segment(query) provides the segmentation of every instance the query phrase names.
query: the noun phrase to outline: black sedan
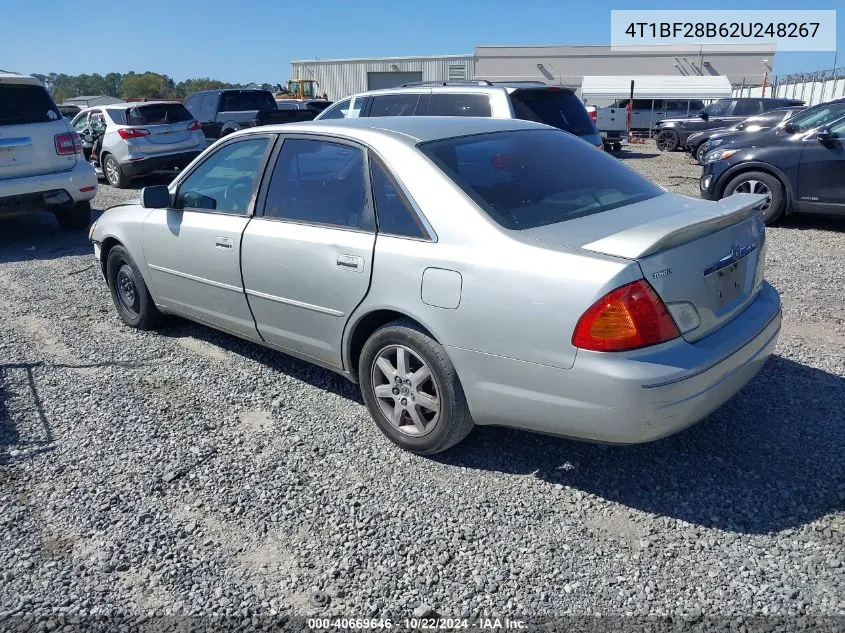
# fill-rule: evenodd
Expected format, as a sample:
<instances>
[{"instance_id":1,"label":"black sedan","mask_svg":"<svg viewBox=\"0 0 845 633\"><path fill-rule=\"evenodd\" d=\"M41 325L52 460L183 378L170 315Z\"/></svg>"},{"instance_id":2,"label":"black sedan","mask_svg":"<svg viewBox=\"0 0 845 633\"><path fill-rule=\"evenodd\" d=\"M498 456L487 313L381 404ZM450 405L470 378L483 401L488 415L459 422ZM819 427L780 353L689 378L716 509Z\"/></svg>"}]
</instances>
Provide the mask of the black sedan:
<instances>
[{"instance_id":1,"label":"black sedan","mask_svg":"<svg viewBox=\"0 0 845 633\"><path fill-rule=\"evenodd\" d=\"M785 213L796 212L845 215L845 99L826 104L826 108L798 115L778 128L753 138L744 144L734 142L728 146L717 148L706 155L700 183L702 198L716 200L736 193L756 193L768 195L769 199L763 208L765 222L772 225Z\"/></svg>"},{"instance_id":2,"label":"black sedan","mask_svg":"<svg viewBox=\"0 0 845 633\"><path fill-rule=\"evenodd\" d=\"M774 110L750 117L729 127L718 128L692 133L687 140L687 149L694 158L701 164L706 153L727 141L737 138L741 135L771 129L805 109L801 107L788 107Z\"/></svg>"}]
</instances>

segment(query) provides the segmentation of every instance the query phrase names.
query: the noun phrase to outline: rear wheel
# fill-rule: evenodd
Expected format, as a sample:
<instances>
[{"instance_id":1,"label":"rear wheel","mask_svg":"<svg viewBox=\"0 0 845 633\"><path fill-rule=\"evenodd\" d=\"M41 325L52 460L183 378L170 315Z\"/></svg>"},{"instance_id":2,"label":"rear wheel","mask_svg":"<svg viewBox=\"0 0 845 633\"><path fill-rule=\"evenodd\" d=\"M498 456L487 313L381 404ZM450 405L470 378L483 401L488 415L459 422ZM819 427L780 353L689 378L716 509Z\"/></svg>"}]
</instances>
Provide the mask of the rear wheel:
<instances>
[{"instance_id":1,"label":"rear wheel","mask_svg":"<svg viewBox=\"0 0 845 633\"><path fill-rule=\"evenodd\" d=\"M124 188L128 187L130 179L126 176L117 160L111 154L107 154L102 157L101 161L103 172L108 183L115 188Z\"/></svg>"},{"instance_id":2,"label":"rear wheel","mask_svg":"<svg viewBox=\"0 0 845 633\"><path fill-rule=\"evenodd\" d=\"M80 202L67 209L62 209L54 211L54 216L61 227L66 230L73 231L78 231L86 229L90 225L91 217L91 209L90 202Z\"/></svg>"},{"instance_id":3,"label":"rear wheel","mask_svg":"<svg viewBox=\"0 0 845 633\"><path fill-rule=\"evenodd\" d=\"M664 129L659 132L656 138L656 145L659 150L670 152L676 150L680 144L680 140L678 134L674 130L668 129Z\"/></svg>"},{"instance_id":4,"label":"rear wheel","mask_svg":"<svg viewBox=\"0 0 845 633\"><path fill-rule=\"evenodd\" d=\"M454 368L443 347L411 320L398 320L381 327L365 343L359 362L359 379L363 398L371 415L380 429L389 439L402 448L416 454L427 455L442 452L464 439L474 427L463 390Z\"/></svg>"},{"instance_id":5,"label":"rear wheel","mask_svg":"<svg viewBox=\"0 0 845 633\"><path fill-rule=\"evenodd\" d=\"M752 171L740 174L730 181L725 189L725 197L737 193L752 193L766 195L767 199L762 208L763 220L768 226L778 221L784 212L786 204L786 198L783 185L779 179L769 173Z\"/></svg>"},{"instance_id":6,"label":"rear wheel","mask_svg":"<svg viewBox=\"0 0 845 633\"><path fill-rule=\"evenodd\" d=\"M119 315L124 322L131 327L144 330L154 329L161 321L161 314L155 305L143 279L136 265L125 248L121 246L114 246L109 252L106 264L106 277L113 301Z\"/></svg>"}]
</instances>

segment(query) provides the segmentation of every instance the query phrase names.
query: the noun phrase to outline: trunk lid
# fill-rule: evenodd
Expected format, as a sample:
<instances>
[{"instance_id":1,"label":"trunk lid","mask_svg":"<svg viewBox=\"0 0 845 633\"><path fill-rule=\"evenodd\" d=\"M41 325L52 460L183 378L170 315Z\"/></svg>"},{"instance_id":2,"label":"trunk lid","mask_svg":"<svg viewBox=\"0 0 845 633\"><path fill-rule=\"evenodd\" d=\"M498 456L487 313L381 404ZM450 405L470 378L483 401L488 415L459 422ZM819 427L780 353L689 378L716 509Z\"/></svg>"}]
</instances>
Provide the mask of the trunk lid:
<instances>
[{"instance_id":1,"label":"trunk lid","mask_svg":"<svg viewBox=\"0 0 845 633\"><path fill-rule=\"evenodd\" d=\"M127 125L134 128L141 128L146 130L150 133L145 136L132 139L128 139L130 146L134 145L146 153L171 152L192 148L197 144L188 127L195 119L182 103L168 102L151 103L139 104L127 109L125 115Z\"/></svg>"},{"instance_id":2,"label":"trunk lid","mask_svg":"<svg viewBox=\"0 0 845 633\"><path fill-rule=\"evenodd\" d=\"M760 195L736 194L715 203L671 194L665 194L656 198L586 217L523 231L531 238L554 245L570 247L636 261L644 276L667 306L686 340L695 342L731 320L753 301L763 281L765 245L764 227L758 208L765 199Z\"/></svg>"}]
</instances>

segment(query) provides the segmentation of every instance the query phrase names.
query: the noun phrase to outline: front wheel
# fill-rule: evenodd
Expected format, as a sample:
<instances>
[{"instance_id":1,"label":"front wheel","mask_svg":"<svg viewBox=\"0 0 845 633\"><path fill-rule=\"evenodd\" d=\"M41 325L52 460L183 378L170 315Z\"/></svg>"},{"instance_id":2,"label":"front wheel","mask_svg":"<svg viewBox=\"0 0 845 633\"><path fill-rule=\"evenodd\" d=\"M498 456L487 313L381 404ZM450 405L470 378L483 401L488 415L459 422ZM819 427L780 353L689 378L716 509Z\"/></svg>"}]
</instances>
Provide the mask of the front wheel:
<instances>
[{"instance_id":1,"label":"front wheel","mask_svg":"<svg viewBox=\"0 0 845 633\"><path fill-rule=\"evenodd\" d=\"M661 151L671 152L677 149L680 144L679 135L674 130L668 129L664 129L659 132L656 138L656 146Z\"/></svg>"},{"instance_id":2,"label":"front wheel","mask_svg":"<svg viewBox=\"0 0 845 633\"><path fill-rule=\"evenodd\" d=\"M422 455L430 455L444 451L463 440L474 428L464 393L456 372L443 347L411 320L398 320L377 329L364 345L359 362L359 379L363 398L372 417L382 432L393 442L405 450Z\"/></svg>"},{"instance_id":3,"label":"front wheel","mask_svg":"<svg viewBox=\"0 0 845 633\"><path fill-rule=\"evenodd\" d=\"M54 216L62 229L70 231L80 231L86 229L90 225L91 217L91 206L89 201L77 203L69 209L62 209L54 211Z\"/></svg>"},{"instance_id":4,"label":"front wheel","mask_svg":"<svg viewBox=\"0 0 845 633\"><path fill-rule=\"evenodd\" d=\"M106 264L106 276L113 302L120 317L124 323L131 327L143 330L153 329L159 324L162 315L155 305L143 279L136 265L125 248L121 246L114 246L109 252Z\"/></svg>"},{"instance_id":5,"label":"front wheel","mask_svg":"<svg viewBox=\"0 0 845 633\"><path fill-rule=\"evenodd\" d=\"M779 179L769 173L752 171L743 173L737 176L729 182L725 190L725 197L737 193L750 193L766 195L767 199L761 208L763 219L766 225L771 225L777 222L785 211L786 203L786 198L783 186Z\"/></svg>"}]
</instances>

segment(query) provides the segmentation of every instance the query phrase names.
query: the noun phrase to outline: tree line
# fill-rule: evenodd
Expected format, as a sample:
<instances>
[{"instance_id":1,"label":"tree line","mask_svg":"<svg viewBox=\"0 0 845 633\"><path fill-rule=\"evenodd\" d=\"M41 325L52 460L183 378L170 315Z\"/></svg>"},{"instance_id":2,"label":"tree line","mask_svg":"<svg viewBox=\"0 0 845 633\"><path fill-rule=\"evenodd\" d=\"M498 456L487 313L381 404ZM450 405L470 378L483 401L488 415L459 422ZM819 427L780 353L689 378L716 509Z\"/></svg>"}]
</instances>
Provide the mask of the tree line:
<instances>
[{"instance_id":1,"label":"tree line","mask_svg":"<svg viewBox=\"0 0 845 633\"><path fill-rule=\"evenodd\" d=\"M32 75L44 84L57 103L76 96L89 95L103 95L127 99L170 99L183 100L192 93L204 89L259 87L273 91L276 87L269 84L233 84L209 78L197 78L176 82L167 75L151 72L138 73L131 71L127 73L90 74L72 75L51 73L46 75L34 73Z\"/></svg>"}]
</instances>

